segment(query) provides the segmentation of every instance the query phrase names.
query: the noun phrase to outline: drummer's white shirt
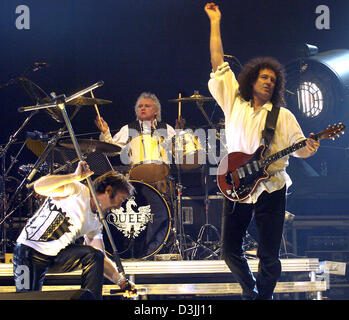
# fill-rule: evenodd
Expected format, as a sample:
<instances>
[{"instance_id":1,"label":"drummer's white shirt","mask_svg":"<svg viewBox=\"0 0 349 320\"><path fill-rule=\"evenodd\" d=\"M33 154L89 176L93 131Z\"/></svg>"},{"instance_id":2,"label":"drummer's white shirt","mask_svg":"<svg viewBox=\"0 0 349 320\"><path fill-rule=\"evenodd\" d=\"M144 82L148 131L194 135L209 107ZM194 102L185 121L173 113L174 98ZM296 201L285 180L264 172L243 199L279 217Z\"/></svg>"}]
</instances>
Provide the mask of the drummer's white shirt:
<instances>
[{"instance_id":1,"label":"drummer's white shirt","mask_svg":"<svg viewBox=\"0 0 349 320\"><path fill-rule=\"evenodd\" d=\"M248 154L253 154L261 144L262 140L262 131L264 130L267 113L271 110L272 106L270 102L266 103L261 109L255 112L251 105L251 101L245 101L239 94L239 86L234 74L231 70L228 63L226 62L219 66L215 73L211 73L208 85L210 92L222 109L225 116L225 129L228 152L242 152ZM278 119L274 136L270 148L265 155L273 154L298 142L305 138L301 129L294 115L287 108L280 108ZM270 179L261 181L251 196L244 201L246 203L255 203L262 192L266 191L270 193L282 189L286 183L287 188L293 183L286 171L289 156L286 156L271 164L268 168L268 172L271 176ZM292 155L297 156L296 152Z\"/></svg>"},{"instance_id":2,"label":"drummer's white shirt","mask_svg":"<svg viewBox=\"0 0 349 320\"><path fill-rule=\"evenodd\" d=\"M109 129L105 134L101 133L99 139L102 141L120 146L122 148L126 145L129 140L129 129L128 125L125 125L113 136L112 137ZM139 121L140 125L143 129L143 134L150 134L151 132L151 122L149 121ZM169 138L173 137L176 133L175 129L169 125L167 124L166 123L167 134L168 138Z\"/></svg>"},{"instance_id":3,"label":"drummer's white shirt","mask_svg":"<svg viewBox=\"0 0 349 320\"><path fill-rule=\"evenodd\" d=\"M65 198L47 198L44 203L32 217L28 221L17 240L17 242L28 246L38 251L43 254L51 256L56 256L58 252L79 238L84 236L90 239L102 239L102 224L99 219L98 214L93 213L90 206L90 192L88 187L79 182L73 182L64 186L67 188L74 188L75 193Z\"/></svg>"}]
</instances>

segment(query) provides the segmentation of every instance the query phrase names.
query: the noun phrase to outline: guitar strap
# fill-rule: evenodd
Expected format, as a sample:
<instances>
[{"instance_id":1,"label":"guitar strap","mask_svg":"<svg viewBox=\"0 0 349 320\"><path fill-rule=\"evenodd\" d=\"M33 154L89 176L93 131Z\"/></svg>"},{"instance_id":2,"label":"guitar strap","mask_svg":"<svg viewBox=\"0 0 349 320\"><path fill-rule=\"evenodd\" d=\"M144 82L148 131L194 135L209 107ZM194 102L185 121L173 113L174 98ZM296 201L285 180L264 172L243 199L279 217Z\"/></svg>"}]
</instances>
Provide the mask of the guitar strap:
<instances>
[{"instance_id":1,"label":"guitar strap","mask_svg":"<svg viewBox=\"0 0 349 320\"><path fill-rule=\"evenodd\" d=\"M268 112L265 125L265 129L263 130L262 135L263 142L265 146L265 150L268 149L274 135L274 134L276 127L277 120L280 109L280 107L272 106L272 110Z\"/></svg>"}]
</instances>

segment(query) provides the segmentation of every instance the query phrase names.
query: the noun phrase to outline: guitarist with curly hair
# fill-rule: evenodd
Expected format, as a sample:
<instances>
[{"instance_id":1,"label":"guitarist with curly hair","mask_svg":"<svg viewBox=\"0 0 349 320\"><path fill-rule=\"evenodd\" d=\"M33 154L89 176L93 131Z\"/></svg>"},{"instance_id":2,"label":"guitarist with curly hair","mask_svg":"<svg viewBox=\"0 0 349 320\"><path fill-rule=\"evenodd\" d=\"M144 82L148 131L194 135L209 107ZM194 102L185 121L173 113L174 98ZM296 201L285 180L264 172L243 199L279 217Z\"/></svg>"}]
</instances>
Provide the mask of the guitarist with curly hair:
<instances>
[{"instance_id":1,"label":"guitarist with curly hair","mask_svg":"<svg viewBox=\"0 0 349 320\"><path fill-rule=\"evenodd\" d=\"M284 96L285 88L285 76L283 67L276 59L267 57L260 57L253 59L246 64L237 79L224 58L220 29L221 13L218 6L213 3L209 3L204 7L210 21L210 48L212 71L208 85L210 92L222 109L225 116L225 125L228 153L234 152L251 155L263 144L263 137L266 144L263 156L267 156L304 140L304 146L293 152L293 156L307 158L314 154L319 146L319 142L311 138L306 139L295 117L285 106ZM260 181L245 198L236 198L234 202L225 198L223 213L223 257L235 278L240 284L242 288L242 299L256 299L263 300L272 299L274 290L281 273L281 263L279 259L279 254L284 221L286 202L286 191L292 182L286 171L288 163L288 155L274 162L267 167L268 178ZM259 266L256 278L252 273L242 250L243 238L254 214L256 223L259 243L258 252ZM269 141L266 133L266 123L267 115L271 113L274 108L275 127L271 126L273 132ZM243 177L257 168L261 164L256 160L244 171L237 172Z\"/></svg>"}]
</instances>

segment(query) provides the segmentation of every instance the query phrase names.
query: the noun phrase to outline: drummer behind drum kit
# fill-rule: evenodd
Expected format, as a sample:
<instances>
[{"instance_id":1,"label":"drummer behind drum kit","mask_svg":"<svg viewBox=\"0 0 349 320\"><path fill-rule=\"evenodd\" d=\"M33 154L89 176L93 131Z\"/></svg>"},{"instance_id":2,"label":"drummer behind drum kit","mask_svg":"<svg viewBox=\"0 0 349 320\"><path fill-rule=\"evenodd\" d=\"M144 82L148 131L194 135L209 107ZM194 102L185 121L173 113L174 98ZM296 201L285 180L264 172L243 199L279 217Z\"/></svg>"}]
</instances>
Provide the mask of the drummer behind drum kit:
<instances>
[{"instance_id":1,"label":"drummer behind drum kit","mask_svg":"<svg viewBox=\"0 0 349 320\"><path fill-rule=\"evenodd\" d=\"M203 248L205 258L219 259L220 236L216 227L208 223L208 192L206 187L205 194L205 217L206 223L201 227L197 241L185 234L183 223L182 202L183 185L181 176L182 170L189 171L199 167L206 162L206 152L199 141L190 130L182 130L169 141L165 141L162 137L141 134L133 138L128 145L131 162L127 174L136 191L133 197L129 198L119 210L112 210L107 214L106 219L116 246L122 259L147 259L151 257L155 258L161 249L169 249L169 259L188 259L203 258L196 255L199 248ZM35 165L21 167L26 176L8 203L12 206L19 193L23 193L23 186L31 187L33 183L29 183L37 173L42 174L68 172L76 165L79 160L74 153L74 141L63 137L63 127L52 137L28 139L24 144L39 157ZM108 157L120 156L121 149L119 146L92 139L77 139L81 152L95 174L100 174L114 169L110 162ZM169 100L170 103L178 103L178 115L180 119L181 103L195 102L212 128L216 128L202 108L203 103L207 101L213 101L213 98L204 97L196 93L190 97ZM101 99L95 99L91 91L92 99L82 96L66 104L82 106L94 105L99 117L98 104L108 104L112 101ZM203 236L206 229L211 229L218 234L218 239L213 250L207 237L204 242ZM171 158L174 154L177 171L177 183L174 189L170 175ZM58 122L63 122L61 112L55 108L49 108L44 110ZM20 205L9 213L6 209L1 224L17 210ZM164 182L168 187L165 192L158 187L158 182ZM49 167L43 168L47 157L51 161ZM106 250L110 252L111 246L105 238ZM167 246L171 235L173 235L171 247ZM55 162L63 155L60 161L62 165L58 166ZM192 247L188 248L187 241L189 237ZM30 198L34 194L33 190L26 199ZM49 103L49 98L40 102ZM23 128L29 117L17 133ZM71 155L66 155L71 150Z\"/></svg>"}]
</instances>

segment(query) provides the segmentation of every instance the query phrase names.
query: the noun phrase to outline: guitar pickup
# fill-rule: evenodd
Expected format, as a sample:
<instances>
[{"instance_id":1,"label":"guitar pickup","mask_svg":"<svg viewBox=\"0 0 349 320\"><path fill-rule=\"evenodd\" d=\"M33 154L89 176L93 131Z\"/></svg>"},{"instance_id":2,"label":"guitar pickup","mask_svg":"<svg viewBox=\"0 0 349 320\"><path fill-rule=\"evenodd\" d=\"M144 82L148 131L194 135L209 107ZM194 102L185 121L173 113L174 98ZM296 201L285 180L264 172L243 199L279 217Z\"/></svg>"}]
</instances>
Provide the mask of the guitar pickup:
<instances>
[{"instance_id":1,"label":"guitar pickup","mask_svg":"<svg viewBox=\"0 0 349 320\"><path fill-rule=\"evenodd\" d=\"M257 161L253 161L253 165L256 172L257 171L259 170L258 162Z\"/></svg>"},{"instance_id":2,"label":"guitar pickup","mask_svg":"<svg viewBox=\"0 0 349 320\"><path fill-rule=\"evenodd\" d=\"M241 179L245 177L245 172L243 167L241 167L237 169L236 170L238 174L238 177Z\"/></svg>"},{"instance_id":3,"label":"guitar pickup","mask_svg":"<svg viewBox=\"0 0 349 320\"><path fill-rule=\"evenodd\" d=\"M248 163L244 166L246 167L249 174L251 175L252 173L252 171L250 163Z\"/></svg>"}]
</instances>

